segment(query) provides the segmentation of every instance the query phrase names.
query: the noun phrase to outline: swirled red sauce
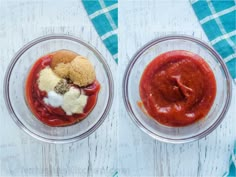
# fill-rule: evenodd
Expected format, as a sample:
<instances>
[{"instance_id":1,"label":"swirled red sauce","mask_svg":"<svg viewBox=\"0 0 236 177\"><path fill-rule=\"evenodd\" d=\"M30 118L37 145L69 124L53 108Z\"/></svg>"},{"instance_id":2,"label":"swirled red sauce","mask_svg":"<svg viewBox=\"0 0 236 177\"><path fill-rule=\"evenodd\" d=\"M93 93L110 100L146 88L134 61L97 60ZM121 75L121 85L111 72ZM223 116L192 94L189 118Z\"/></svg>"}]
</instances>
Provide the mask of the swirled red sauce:
<instances>
[{"instance_id":1,"label":"swirled red sauce","mask_svg":"<svg viewBox=\"0 0 236 177\"><path fill-rule=\"evenodd\" d=\"M84 113L77 114L67 115L64 110L60 107L56 108L46 104L43 100L47 94L47 92L43 91L42 91L38 88L38 84L37 81L39 76L39 72L46 67L50 65L52 59L52 55L46 55L37 60L36 62L31 69L28 76L26 80L26 85L25 89L26 101L33 114L41 121L46 124L53 127L58 126L65 126L70 125L82 120L87 117L87 115L91 112L95 105L97 101L97 97L100 89L100 85L98 81L97 80L93 83L87 87L81 88L88 97L86 106L84 107L83 112ZM72 84L74 88L75 87L79 87L77 86Z\"/></svg>"},{"instance_id":2,"label":"swirled red sauce","mask_svg":"<svg viewBox=\"0 0 236 177\"><path fill-rule=\"evenodd\" d=\"M144 107L149 115L158 122L167 126L171 126L175 127L182 126L186 126L195 122L205 117L212 107L216 94L216 83L214 75L208 64L198 55L187 51L179 50L167 52L158 56L148 64L141 77L139 88L140 96Z\"/></svg>"}]
</instances>

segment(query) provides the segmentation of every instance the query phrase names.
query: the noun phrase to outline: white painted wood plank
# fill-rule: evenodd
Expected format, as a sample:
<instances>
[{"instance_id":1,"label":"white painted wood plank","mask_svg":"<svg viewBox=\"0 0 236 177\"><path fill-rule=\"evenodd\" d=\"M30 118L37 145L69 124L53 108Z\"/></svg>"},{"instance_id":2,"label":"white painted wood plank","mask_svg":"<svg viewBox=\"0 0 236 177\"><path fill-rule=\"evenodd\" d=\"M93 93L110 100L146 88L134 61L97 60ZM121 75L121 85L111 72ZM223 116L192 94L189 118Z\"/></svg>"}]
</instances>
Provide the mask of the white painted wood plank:
<instances>
[{"instance_id":1,"label":"white painted wood plank","mask_svg":"<svg viewBox=\"0 0 236 177\"><path fill-rule=\"evenodd\" d=\"M235 102L236 91L234 86L233 100L229 111L225 119L217 129L204 139L192 143L180 145L167 144L156 141L144 133L135 126L127 114L123 105L120 107L119 126L119 140L118 144L119 152L119 162L120 176L176 176L222 176L228 167L229 156L233 148L233 144L236 139L235 127L236 121L233 116L236 114L236 100ZM122 73L119 78L121 84L125 67L136 51L146 43L154 38L169 34L188 34L202 39L208 41L198 22L187 0L129 0L131 1L119 0L119 56L120 60L119 71ZM121 95L121 86L119 92Z\"/></svg>"},{"instance_id":2,"label":"white painted wood plank","mask_svg":"<svg viewBox=\"0 0 236 177\"><path fill-rule=\"evenodd\" d=\"M0 142L0 176L21 176L25 177L38 176L106 176L112 176L117 169L117 150L116 146L117 140L117 123L115 113L116 106L114 105L108 117L100 128L88 138L78 142L62 145L47 144L37 141L21 131L13 122L6 108L3 98L3 88L0 87ZM29 0L13 1L2 0L0 4L1 9L0 14L0 71L1 69L0 81L3 86L3 76L9 63L15 52L28 42L40 36L48 34L59 33L69 34L77 36L89 42L99 50L106 59L112 71L117 71L117 66L101 41L88 18L81 2L77 0L45 1L33 1Z\"/></svg>"}]
</instances>

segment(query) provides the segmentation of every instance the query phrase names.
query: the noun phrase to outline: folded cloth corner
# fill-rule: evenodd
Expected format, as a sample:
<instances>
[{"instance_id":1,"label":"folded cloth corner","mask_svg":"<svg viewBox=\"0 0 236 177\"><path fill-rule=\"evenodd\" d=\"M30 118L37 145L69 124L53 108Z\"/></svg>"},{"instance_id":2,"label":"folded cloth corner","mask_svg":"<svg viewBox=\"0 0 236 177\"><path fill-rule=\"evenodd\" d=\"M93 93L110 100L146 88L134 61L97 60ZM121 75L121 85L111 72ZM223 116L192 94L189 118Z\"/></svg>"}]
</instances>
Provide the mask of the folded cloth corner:
<instances>
[{"instance_id":1,"label":"folded cloth corner","mask_svg":"<svg viewBox=\"0 0 236 177\"><path fill-rule=\"evenodd\" d=\"M230 158L229 165L229 170L222 176L225 177L236 177L236 142L235 140L234 146L234 150Z\"/></svg>"},{"instance_id":2,"label":"folded cloth corner","mask_svg":"<svg viewBox=\"0 0 236 177\"><path fill-rule=\"evenodd\" d=\"M118 0L82 0L82 2L87 13L92 23L101 39L111 54L117 64L118 62L118 38L117 34L118 24Z\"/></svg>"}]
</instances>

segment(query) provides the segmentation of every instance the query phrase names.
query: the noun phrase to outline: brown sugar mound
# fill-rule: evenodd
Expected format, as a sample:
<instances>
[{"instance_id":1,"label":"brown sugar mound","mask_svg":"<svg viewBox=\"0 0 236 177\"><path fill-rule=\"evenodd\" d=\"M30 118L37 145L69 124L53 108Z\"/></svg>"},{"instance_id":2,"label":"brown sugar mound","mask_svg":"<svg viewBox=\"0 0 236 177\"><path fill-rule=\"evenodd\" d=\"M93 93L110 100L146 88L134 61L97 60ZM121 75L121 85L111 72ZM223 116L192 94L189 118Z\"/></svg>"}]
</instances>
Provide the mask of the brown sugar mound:
<instances>
[{"instance_id":1,"label":"brown sugar mound","mask_svg":"<svg viewBox=\"0 0 236 177\"><path fill-rule=\"evenodd\" d=\"M69 63L64 64L66 63L58 63L54 69L53 71L60 77L65 78L65 79L69 78L69 75L71 64Z\"/></svg>"},{"instance_id":2,"label":"brown sugar mound","mask_svg":"<svg viewBox=\"0 0 236 177\"><path fill-rule=\"evenodd\" d=\"M93 83L96 78L95 71L93 66L90 61L82 56L80 56L74 52L67 50L60 50L53 53L52 54L52 60L50 65L53 70L58 76L62 78L69 79L75 84L81 87L83 87Z\"/></svg>"},{"instance_id":3,"label":"brown sugar mound","mask_svg":"<svg viewBox=\"0 0 236 177\"><path fill-rule=\"evenodd\" d=\"M78 54L72 51L63 49L64 50L55 51L57 52L52 53L52 60L50 65L53 70L59 63L65 63L63 64L70 63Z\"/></svg>"},{"instance_id":4,"label":"brown sugar mound","mask_svg":"<svg viewBox=\"0 0 236 177\"><path fill-rule=\"evenodd\" d=\"M94 68L90 61L85 58L81 56L77 56L74 60L71 61L70 65L71 65L69 73L69 77L73 82L75 84L81 87L86 86L93 83L96 78L96 76Z\"/></svg>"}]
</instances>

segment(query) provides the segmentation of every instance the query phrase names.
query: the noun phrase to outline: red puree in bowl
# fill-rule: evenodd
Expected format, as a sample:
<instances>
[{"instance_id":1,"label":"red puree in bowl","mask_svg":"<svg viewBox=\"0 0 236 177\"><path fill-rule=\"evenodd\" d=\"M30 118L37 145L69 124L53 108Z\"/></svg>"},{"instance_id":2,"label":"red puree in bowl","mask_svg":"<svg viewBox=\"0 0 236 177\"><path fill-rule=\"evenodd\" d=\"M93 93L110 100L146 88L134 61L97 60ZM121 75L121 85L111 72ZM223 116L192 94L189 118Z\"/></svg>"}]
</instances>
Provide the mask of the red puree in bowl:
<instances>
[{"instance_id":1,"label":"red puree in bowl","mask_svg":"<svg viewBox=\"0 0 236 177\"><path fill-rule=\"evenodd\" d=\"M43 91L42 91L38 88L38 84L37 81L39 76L39 72L46 67L49 66L52 59L52 55L48 55L42 57L36 61L36 62L31 69L29 73L28 77L26 81L26 90L25 92L28 105L35 116L41 121L46 124L50 126L64 126L73 124L85 118L91 111L94 107L96 103L99 90L100 90L100 85L98 81L96 81L92 84L87 87L82 88L84 92L88 97L87 103L83 111L83 113L79 114L66 115L65 111L60 107L56 108L51 106L44 103L43 99L46 95L47 97L47 92ZM72 86L76 87L78 86L74 85Z\"/></svg>"},{"instance_id":2,"label":"red puree in bowl","mask_svg":"<svg viewBox=\"0 0 236 177\"><path fill-rule=\"evenodd\" d=\"M172 127L185 126L191 124L206 116L210 110L216 95L216 83L214 75L210 67L199 55L187 51L179 50L167 52L158 56L152 61L148 65L144 71L140 82L139 89L142 102L148 114L158 122L167 126L174 126Z\"/></svg>"}]
</instances>

